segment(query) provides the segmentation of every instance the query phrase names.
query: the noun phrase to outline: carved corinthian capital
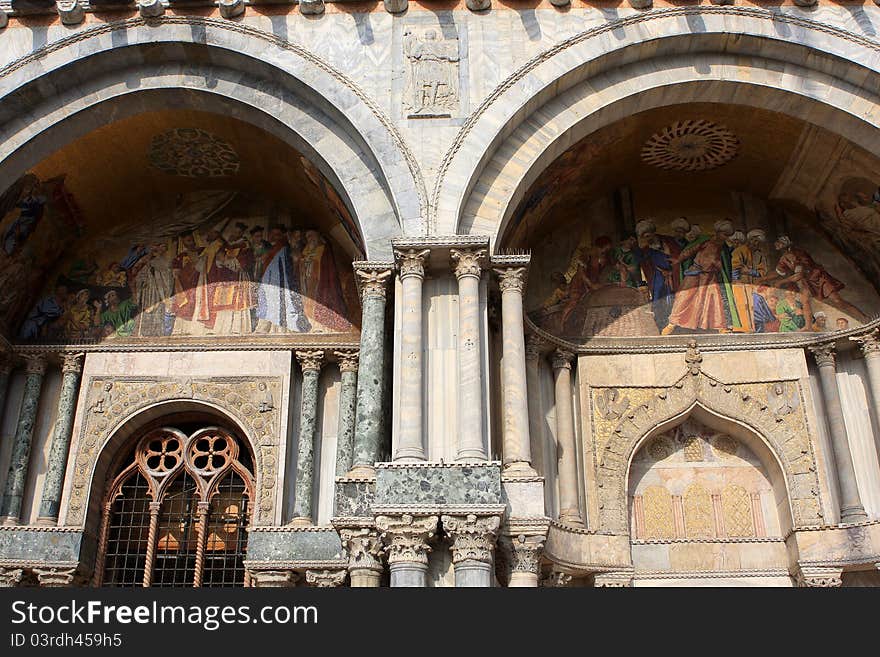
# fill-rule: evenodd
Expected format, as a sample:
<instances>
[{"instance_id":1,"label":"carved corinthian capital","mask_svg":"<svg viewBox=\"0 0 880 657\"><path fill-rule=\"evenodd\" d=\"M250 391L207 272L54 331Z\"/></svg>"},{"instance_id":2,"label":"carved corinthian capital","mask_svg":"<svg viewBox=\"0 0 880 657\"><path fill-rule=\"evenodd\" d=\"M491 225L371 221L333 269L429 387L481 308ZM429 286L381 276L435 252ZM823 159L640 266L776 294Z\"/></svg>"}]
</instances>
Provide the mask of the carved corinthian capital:
<instances>
[{"instance_id":1,"label":"carved corinthian capital","mask_svg":"<svg viewBox=\"0 0 880 657\"><path fill-rule=\"evenodd\" d=\"M37 578L40 586L49 588L56 587L67 587L73 585L76 575L76 567L63 568L53 567L47 567L45 568L34 568L33 571Z\"/></svg>"},{"instance_id":2,"label":"carved corinthian capital","mask_svg":"<svg viewBox=\"0 0 880 657\"><path fill-rule=\"evenodd\" d=\"M303 372L310 371L319 371L323 363L324 355L324 350L309 350L307 351L296 351L295 354L297 359L301 366Z\"/></svg>"},{"instance_id":3,"label":"carved corinthian capital","mask_svg":"<svg viewBox=\"0 0 880 657\"><path fill-rule=\"evenodd\" d=\"M408 514L398 516L385 516L381 515L376 517L376 525L381 532L381 538L386 545L386 550L389 564L405 562L428 564L428 554L431 550L428 541L436 532L438 520L438 516L427 516L415 517Z\"/></svg>"},{"instance_id":4,"label":"carved corinthian capital","mask_svg":"<svg viewBox=\"0 0 880 657\"><path fill-rule=\"evenodd\" d=\"M282 588L293 587L300 577L298 573L289 569L262 569L258 570L249 570L249 572L253 586L257 588Z\"/></svg>"},{"instance_id":5,"label":"carved corinthian capital","mask_svg":"<svg viewBox=\"0 0 880 657\"><path fill-rule=\"evenodd\" d=\"M563 369L571 369L571 363L574 357L572 352L560 349L553 352L552 361L552 366L554 370Z\"/></svg>"},{"instance_id":6,"label":"carved corinthian capital","mask_svg":"<svg viewBox=\"0 0 880 657\"><path fill-rule=\"evenodd\" d=\"M425 274L424 267L425 260L430 253L430 249L419 250L410 249L406 250L396 250L395 254L399 262L400 279L414 277L423 279Z\"/></svg>"},{"instance_id":7,"label":"carved corinthian capital","mask_svg":"<svg viewBox=\"0 0 880 657\"><path fill-rule=\"evenodd\" d=\"M544 348L546 348L547 343L544 339L534 334L527 334L525 342L525 360L534 362L539 359Z\"/></svg>"},{"instance_id":8,"label":"carved corinthian capital","mask_svg":"<svg viewBox=\"0 0 880 657\"><path fill-rule=\"evenodd\" d=\"M456 263L454 270L455 274L458 279L469 276L477 278L481 277L482 267L482 261L486 255L486 249L451 249L451 258Z\"/></svg>"},{"instance_id":9,"label":"carved corinthian capital","mask_svg":"<svg viewBox=\"0 0 880 657\"><path fill-rule=\"evenodd\" d=\"M826 344L818 345L809 347L810 352L812 353L816 362L819 367L824 367L826 366L835 367L835 347L833 343L828 343Z\"/></svg>"},{"instance_id":10,"label":"carved corinthian capital","mask_svg":"<svg viewBox=\"0 0 880 657\"><path fill-rule=\"evenodd\" d=\"M556 568L552 568L547 575L540 580L540 586L550 588L558 588L570 586L573 576Z\"/></svg>"},{"instance_id":11,"label":"carved corinthian capital","mask_svg":"<svg viewBox=\"0 0 880 657\"><path fill-rule=\"evenodd\" d=\"M377 532L370 528L340 529L340 537L344 548L348 556L350 570L362 569L382 571L381 555L383 550L382 542Z\"/></svg>"},{"instance_id":12,"label":"carved corinthian capital","mask_svg":"<svg viewBox=\"0 0 880 657\"><path fill-rule=\"evenodd\" d=\"M333 354L339 359L338 364L340 372L358 372L359 351L337 351Z\"/></svg>"},{"instance_id":13,"label":"carved corinthian capital","mask_svg":"<svg viewBox=\"0 0 880 657\"><path fill-rule=\"evenodd\" d=\"M306 570L305 577L306 583L310 586L317 588L333 588L341 586L345 581L347 575L347 571L343 569L337 570Z\"/></svg>"},{"instance_id":14,"label":"carved corinthian capital","mask_svg":"<svg viewBox=\"0 0 880 657\"><path fill-rule=\"evenodd\" d=\"M880 339L878 339L878 330L876 329L864 335L854 336L850 337L849 339L858 343L865 357L874 356L880 353Z\"/></svg>"},{"instance_id":15,"label":"carved corinthian capital","mask_svg":"<svg viewBox=\"0 0 880 657\"><path fill-rule=\"evenodd\" d=\"M66 374L69 373L74 373L78 375L81 373L85 354L83 353L63 353L62 369L62 373Z\"/></svg>"},{"instance_id":16,"label":"carved corinthian capital","mask_svg":"<svg viewBox=\"0 0 880 657\"><path fill-rule=\"evenodd\" d=\"M27 374L36 374L43 375L45 372L47 364L46 358L44 354L29 354L24 356L26 370Z\"/></svg>"},{"instance_id":17,"label":"carved corinthian capital","mask_svg":"<svg viewBox=\"0 0 880 657\"><path fill-rule=\"evenodd\" d=\"M514 292L522 295L526 281L527 267L505 267L503 268L497 268L493 271L499 276L499 286L502 293L510 292Z\"/></svg>"},{"instance_id":18,"label":"carved corinthian capital","mask_svg":"<svg viewBox=\"0 0 880 657\"><path fill-rule=\"evenodd\" d=\"M509 566L510 572L525 572L539 575L541 559L545 542L545 536L539 535L531 536L523 534L512 536L506 535L499 538L499 547L504 553Z\"/></svg>"},{"instance_id":19,"label":"carved corinthian capital","mask_svg":"<svg viewBox=\"0 0 880 657\"><path fill-rule=\"evenodd\" d=\"M7 588L19 586L24 576L24 570L20 568L16 568L0 567L0 588Z\"/></svg>"},{"instance_id":20,"label":"carved corinthian capital","mask_svg":"<svg viewBox=\"0 0 880 657\"><path fill-rule=\"evenodd\" d=\"M391 275L391 271L386 269L356 269L355 272L358 278L360 284L362 296L365 300L368 296L385 298L386 294L386 283Z\"/></svg>"},{"instance_id":21,"label":"carved corinthian capital","mask_svg":"<svg viewBox=\"0 0 880 657\"><path fill-rule=\"evenodd\" d=\"M491 563L498 529L500 525L500 520L497 516L480 517L470 514L466 516L442 516L443 527L452 539L453 543L452 547L453 563L456 564L466 560L470 560Z\"/></svg>"}]
</instances>

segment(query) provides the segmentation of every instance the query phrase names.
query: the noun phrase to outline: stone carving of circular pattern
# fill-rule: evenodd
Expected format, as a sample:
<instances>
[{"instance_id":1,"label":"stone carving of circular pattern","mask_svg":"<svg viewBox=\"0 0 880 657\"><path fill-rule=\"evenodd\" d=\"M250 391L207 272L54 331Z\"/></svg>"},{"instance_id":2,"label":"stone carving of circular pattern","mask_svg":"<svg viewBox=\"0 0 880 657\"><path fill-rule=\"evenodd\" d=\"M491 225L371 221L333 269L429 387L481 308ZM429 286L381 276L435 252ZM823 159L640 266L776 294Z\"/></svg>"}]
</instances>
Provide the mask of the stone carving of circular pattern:
<instances>
[{"instance_id":1,"label":"stone carving of circular pattern","mask_svg":"<svg viewBox=\"0 0 880 657\"><path fill-rule=\"evenodd\" d=\"M645 162L663 169L685 171L701 171L716 168L728 162L736 156L739 146L739 141L735 134L725 127L706 120L697 119L677 122L665 128L651 137L642 148L641 157Z\"/></svg>"},{"instance_id":2,"label":"stone carving of circular pattern","mask_svg":"<svg viewBox=\"0 0 880 657\"><path fill-rule=\"evenodd\" d=\"M197 128L178 128L157 135L153 138L149 153L149 161L152 166L168 174L193 178L214 178L234 175L238 172L240 164L238 155L229 143L213 134Z\"/></svg>"}]
</instances>

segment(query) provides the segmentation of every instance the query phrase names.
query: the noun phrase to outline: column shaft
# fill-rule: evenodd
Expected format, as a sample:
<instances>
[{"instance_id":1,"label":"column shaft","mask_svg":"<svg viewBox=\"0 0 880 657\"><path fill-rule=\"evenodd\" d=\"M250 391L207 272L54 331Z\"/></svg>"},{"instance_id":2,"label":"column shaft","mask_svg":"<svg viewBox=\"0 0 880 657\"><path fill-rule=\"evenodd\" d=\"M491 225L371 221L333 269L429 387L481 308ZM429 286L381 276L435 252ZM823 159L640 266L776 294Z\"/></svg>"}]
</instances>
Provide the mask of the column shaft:
<instances>
[{"instance_id":1,"label":"column shaft","mask_svg":"<svg viewBox=\"0 0 880 657\"><path fill-rule=\"evenodd\" d=\"M341 374L341 388L339 402L339 416L337 433L336 476L345 476L352 466L352 457L354 440L358 368L358 352L337 352Z\"/></svg>"},{"instance_id":2,"label":"column shaft","mask_svg":"<svg viewBox=\"0 0 880 657\"><path fill-rule=\"evenodd\" d=\"M4 356L0 353L0 423L3 419L5 406L8 389L9 381L12 369L11 363L5 361Z\"/></svg>"},{"instance_id":3,"label":"column shaft","mask_svg":"<svg viewBox=\"0 0 880 657\"><path fill-rule=\"evenodd\" d=\"M834 345L821 345L816 347L811 347L819 369L821 386L831 437L832 448L838 477L841 522L857 522L868 518L861 503L856 481L854 468L849 446L846 428L837 385Z\"/></svg>"},{"instance_id":4,"label":"column shaft","mask_svg":"<svg viewBox=\"0 0 880 657\"><path fill-rule=\"evenodd\" d=\"M555 394L556 406L558 475L559 479L559 521L582 527L583 521L579 507L577 465L571 383L571 361L574 354L558 350L554 355L553 366L555 377Z\"/></svg>"},{"instance_id":5,"label":"column shaft","mask_svg":"<svg viewBox=\"0 0 880 657\"><path fill-rule=\"evenodd\" d=\"M386 270L355 270L362 283L363 303L359 373L357 385L356 420L352 471L348 472L351 477L373 476L375 472L375 463L379 458L382 445L382 421L385 368L384 363L385 341L385 284L391 272Z\"/></svg>"},{"instance_id":6,"label":"column shaft","mask_svg":"<svg viewBox=\"0 0 880 657\"><path fill-rule=\"evenodd\" d=\"M549 479L549 475L544 460L543 428L544 418L541 401L540 366L541 348L544 342L536 336L530 335L527 344L525 354L526 359L527 401L529 422L530 452L532 456L532 464L541 475Z\"/></svg>"},{"instance_id":7,"label":"column shaft","mask_svg":"<svg viewBox=\"0 0 880 657\"><path fill-rule=\"evenodd\" d=\"M304 526L313 524L314 451L316 439L318 403L318 384L323 351L296 352L297 359L301 363L303 374L301 416L298 444L294 500L294 518L290 524Z\"/></svg>"},{"instance_id":8,"label":"column shaft","mask_svg":"<svg viewBox=\"0 0 880 657\"><path fill-rule=\"evenodd\" d=\"M58 518L62 488L77 401L83 354L67 354L64 358L62 369L63 376L49 458L48 469L43 488L38 520L38 524L54 525Z\"/></svg>"},{"instance_id":9,"label":"column shaft","mask_svg":"<svg viewBox=\"0 0 880 657\"><path fill-rule=\"evenodd\" d=\"M400 272L402 291L401 345L400 425L393 456L393 461L425 461L425 453L422 436L423 414L423 378L422 293L424 273L424 258L429 254L428 250L418 251L411 250L404 252L396 252L400 262Z\"/></svg>"},{"instance_id":10,"label":"column shaft","mask_svg":"<svg viewBox=\"0 0 880 657\"><path fill-rule=\"evenodd\" d=\"M523 310L523 292L526 267L512 267L498 270L502 295L503 378L504 398L503 460L505 472L510 475L536 476L531 464L532 460L529 428L530 420L529 415Z\"/></svg>"},{"instance_id":11,"label":"column shaft","mask_svg":"<svg viewBox=\"0 0 880 657\"><path fill-rule=\"evenodd\" d=\"M481 269L480 261L486 255L484 250L466 251L453 249L452 256L457 263L455 271L458 280L459 322L458 344L459 384L458 406L459 428L457 460L486 460L487 456L483 441L483 405L479 292Z\"/></svg>"},{"instance_id":12,"label":"column shaft","mask_svg":"<svg viewBox=\"0 0 880 657\"><path fill-rule=\"evenodd\" d=\"M46 364L44 356L27 357L27 375L24 394L21 404L14 438L9 468L0 515L7 524L17 524L20 519L22 499L27 478L31 446Z\"/></svg>"}]
</instances>

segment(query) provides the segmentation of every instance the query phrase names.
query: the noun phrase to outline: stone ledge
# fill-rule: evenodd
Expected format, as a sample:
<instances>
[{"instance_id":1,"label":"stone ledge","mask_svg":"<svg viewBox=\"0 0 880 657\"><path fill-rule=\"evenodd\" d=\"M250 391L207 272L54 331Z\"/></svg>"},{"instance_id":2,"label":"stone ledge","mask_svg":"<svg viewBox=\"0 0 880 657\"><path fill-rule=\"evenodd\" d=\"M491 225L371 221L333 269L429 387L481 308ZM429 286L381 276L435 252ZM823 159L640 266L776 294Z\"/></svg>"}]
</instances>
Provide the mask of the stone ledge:
<instances>
[{"instance_id":1,"label":"stone ledge","mask_svg":"<svg viewBox=\"0 0 880 657\"><path fill-rule=\"evenodd\" d=\"M406 514L416 516L444 514L449 515L466 515L489 516L502 515L506 508L504 504L494 505L455 505L451 504L443 505L426 505L414 504L412 505L374 505L373 512L377 515L402 515Z\"/></svg>"}]
</instances>

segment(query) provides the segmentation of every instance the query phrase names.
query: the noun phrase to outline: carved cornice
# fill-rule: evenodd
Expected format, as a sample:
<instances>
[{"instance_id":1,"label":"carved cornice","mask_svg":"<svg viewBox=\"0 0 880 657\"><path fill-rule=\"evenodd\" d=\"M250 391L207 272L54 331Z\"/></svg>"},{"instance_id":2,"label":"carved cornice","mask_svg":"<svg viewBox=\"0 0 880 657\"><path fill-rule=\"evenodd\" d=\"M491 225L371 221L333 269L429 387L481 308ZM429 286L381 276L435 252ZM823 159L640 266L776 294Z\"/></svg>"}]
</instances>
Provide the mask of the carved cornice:
<instances>
[{"instance_id":1,"label":"carved cornice","mask_svg":"<svg viewBox=\"0 0 880 657\"><path fill-rule=\"evenodd\" d=\"M381 533L381 538L386 545L385 551L388 555L389 564L406 562L423 564L428 565L428 554L431 550L428 542L436 533L439 518L435 515L417 517L407 514L398 516L392 516L380 515L376 517L376 525Z\"/></svg>"},{"instance_id":2,"label":"carved cornice","mask_svg":"<svg viewBox=\"0 0 880 657\"><path fill-rule=\"evenodd\" d=\"M552 355L552 366L554 370L565 369L571 369L571 364L575 354L570 351L560 349L556 349Z\"/></svg>"},{"instance_id":3,"label":"carved cornice","mask_svg":"<svg viewBox=\"0 0 880 657\"><path fill-rule=\"evenodd\" d=\"M343 547L348 555L348 566L350 570L363 569L378 571L382 570L381 556L383 552L382 540L375 529L364 527L358 528L348 528L340 529L339 534Z\"/></svg>"},{"instance_id":4,"label":"carved cornice","mask_svg":"<svg viewBox=\"0 0 880 657\"><path fill-rule=\"evenodd\" d=\"M527 274L527 267L513 267L497 268L493 268L499 279L499 287L502 293L513 292L522 295L525 287Z\"/></svg>"},{"instance_id":5,"label":"carved cornice","mask_svg":"<svg viewBox=\"0 0 880 657\"><path fill-rule=\"evenodd\" d=\"M531 254L528 252L520 253L503 253L492 255L490 258L491 267L495 268L518 267L528 267L531 261Z\"/></svg>"},{"instance_id":6,"label":"carved cornice","mask_svg":"<svg viewBox=\"0 0 880 657\"><path fill-rule=\"evenodd\" d=\"M632 586L633 576L633 571L607 571L609 572L596 573L593 578L593 585L597 588L628 588Z\"/></svg>"},{"instance_id":7,"label":"carved cornice","mask_svg":"<svg viewBox=\"0 0 880 657\"><path fill-rule=\"evenodd\" d=\"M454 273L458 279L469 277L480 278L482 271L482 264L487 252L487 249L460 249L454 248L450 250L450 256L454 263Z\"/></svg>"},{"instance_id":8,"label":"carved cornice","mask_svg":"<svg viewBox=\"0 0 880 657\"><path fill-rule=\"evenodd\" d=\"M62 373L66 374L71 373L79 375L82 371L83 363L85 355L82 351L77 353L65 353L62 357Z\"/></svg>"},{"instance_id":9,"label":"carved cornice","mask_svg":"<svg viewBox=\"0 0 880 657\"><path fill-rule=\"evenodd\" d=\"M808 347L809 350L813 355L816 362L819 367L829 367L834 368L836 363L835 354L835 347L834 343L827 343Z\"/></svg>"},{"instance_id":10,"label":"carved cornice","mask_svg":"<svg viewBox=\"0 0 880 657\"><path fill-rule=\"evenodd\" d=\"M391 242L393 248L401 250L426 248L432 250L481 247L485 249L489 247L489 237L485 235L432 235L430 236L398 238L393 238Z\"/></svg>"},{"instance_id":11,"label":"carved cornice","mask_svg":"<svg viewBox=\"0 0 880 657\"><path fill-rule=\"evenodd\" d=\"M308 585L317 588L335 588L343 585L347 577L348 572L344 569L334 570L316 570L308 569L305 573L305 580Z\"/></svg>"},{"instance_id":12,"label":"carved cornice","mask_svg":"<svg viewBox=\"0 0 880 657\"><path fill-rule=\"evenodd\" d=\"M359 363L359 350L348 350L346 351L335 351L334 354L336 356L340 372L357 372Z\"/></svg>"},{"instance_id":13,"label":"carved cornice","mask_svg":"<svg viewBox=\"0 0 880 657\"><path fill-rule=\"evenodd\" d=\"M467 560L491 563L500 522L500 518L496 516L490 516L480 517L474 514L463 516L442 515L443 528L452 539L453 564L457 564Z\"/></svg>"},{"instance_id":14,"label":"carved cornice","mask_svg":"<svg viewBox=\"0 0 880 657\"><path fill-rule=\"evenodd\" d=\"M394 263L363 263L363 266L357 266L361 263L355 263L354 270L363 300L371 297L385 299L387 283L391 276Z\"/></svg>"},{"instance_id":15,"label":"carved cornice","mask_svg":"<svg viewBox=\"0 0 880 657\"><path fill-rule=\"evenodd\" d=\"M670 571L666 570L648 571L636 571L631 575L634 580L659 579L721 579L751 577L791 577L790 573L785 568L771 568L769 569L746 569L730 571Z\"/></svg>"},{"instance_id":16,"label":"carved cornice","mask_svg":"<svg viewBox=\"0 0 880 657\"><path fill-rule=\"evenodd\" d=\"M325 353L323 350L309 350L307 351L296 351L295 355L304 373L310 371L319 372L323 364Z\"/></svg>"},{"instance_id":17,"label":"carved cornice","mask_svg":"<svg viewBox=\"0 0 880 657\"><path fill-rule=\"evenodd\" d=\"M425 275L425 268L424 270L425 259L430 255L430 249L425 249L417 250L413 248L405 250L395 250L395 256L399 265L400 279L413 278L423 279Z\"/></svg>"},{"instance_id":18,"label":"carved cornice","mask_svg":"<svg viewBox=\"0 0 880 657\"><path fill-rule=\"evenodd\" d=\"M842 575L843 569L840 567L829 567L809 566L800 564L795 572L795 577L799 587L819 587L823 588L832 587L842 587Z\"/></svg>"},{"instance_id":19,"label":"carved cornice","mask_svg":"<svg viewBox=\"0 0 880 657\"><path fill-rule=\"evenodd\" d=\"M121 353L187 352L240 351L285 351L299 348L332 350L337 349L359 349L358 335L352 334L334 334L315 333L309 334L275 335L263 338L224 336L208 343L199 338L175 338L112 340L102 343L24 344L13 345L14 352L22 356L29 354L61 354L74 350L84 353Z\"/></svg>"}]
</instances>

